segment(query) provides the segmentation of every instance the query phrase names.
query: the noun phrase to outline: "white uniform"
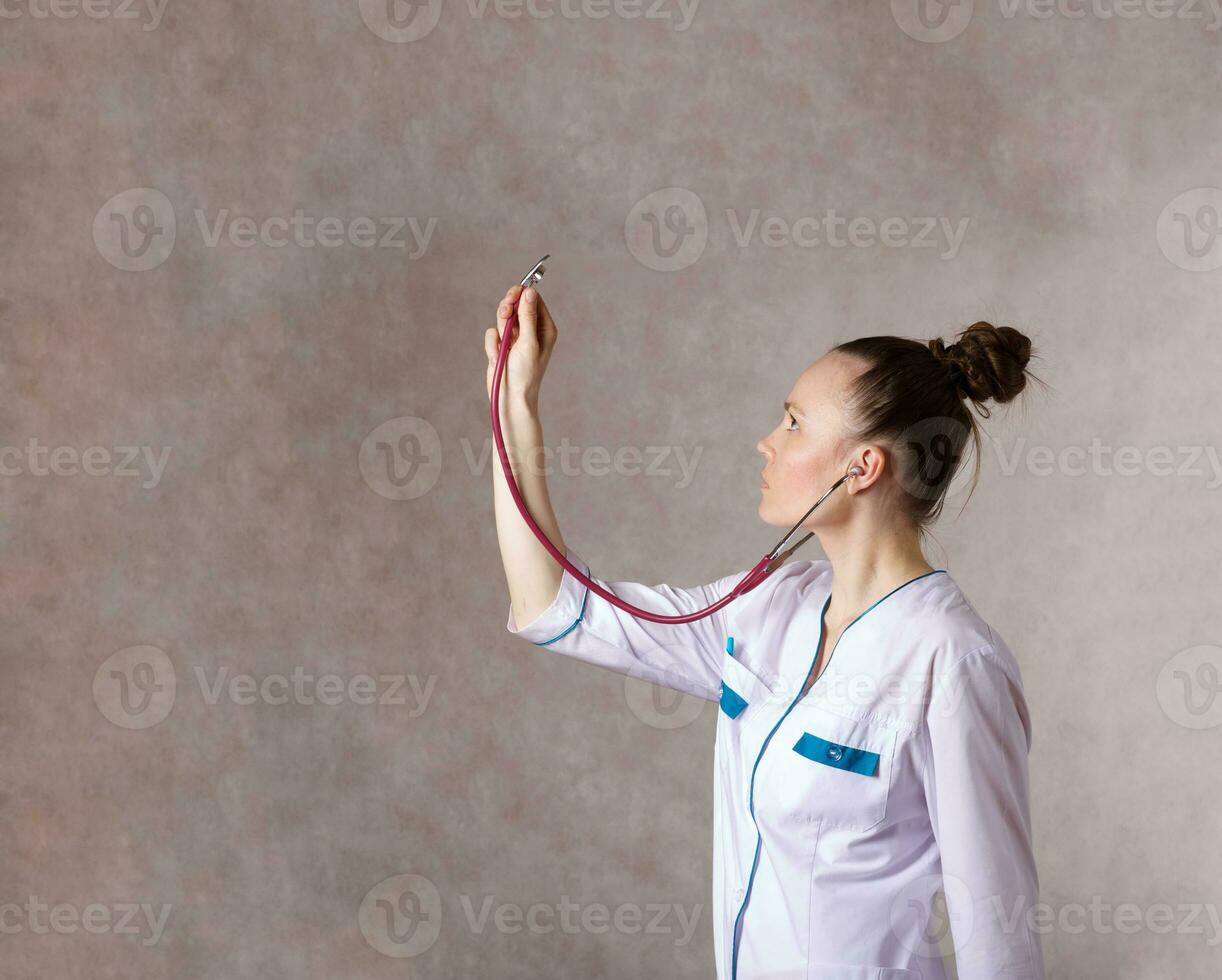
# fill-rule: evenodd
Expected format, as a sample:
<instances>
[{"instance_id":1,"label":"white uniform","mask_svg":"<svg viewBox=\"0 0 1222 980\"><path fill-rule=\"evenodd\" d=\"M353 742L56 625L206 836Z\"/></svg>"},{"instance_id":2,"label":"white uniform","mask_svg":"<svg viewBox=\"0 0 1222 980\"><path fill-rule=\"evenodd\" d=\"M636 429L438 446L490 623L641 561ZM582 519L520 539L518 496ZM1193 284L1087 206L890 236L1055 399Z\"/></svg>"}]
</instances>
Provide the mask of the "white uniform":
<instances>
[{"instance_id":1,"label":"white uniform","mask_svg":"<svg viewBox=\"0 0 1222 980\"><path fill-rule=\"evenodd\" d=\"M1037 916L1038 886L1029 815L1027 757L1032 735L1019 667L1003 639L983 621L945 570L925 573L890 592L851 622L825 656L825 669L807 695L798 697L813 666L833 581L828 560L791 561L750 592L707 618L685 625L664 625L636 619L592 592L565 570L557 599L530 624L517 629L510 606L509 631L548 649L719 703L714 776L713 930L718 980L945 980L938 943L949 919L959 980L1045 980ZM725 595L749 570L694 589L593 579L628 602L667 616L700 610ZM588 575L589 565L568 548L567 558ZM946 906L933 912L933 896L942 887Z\"/></svg>"}]
</instances>

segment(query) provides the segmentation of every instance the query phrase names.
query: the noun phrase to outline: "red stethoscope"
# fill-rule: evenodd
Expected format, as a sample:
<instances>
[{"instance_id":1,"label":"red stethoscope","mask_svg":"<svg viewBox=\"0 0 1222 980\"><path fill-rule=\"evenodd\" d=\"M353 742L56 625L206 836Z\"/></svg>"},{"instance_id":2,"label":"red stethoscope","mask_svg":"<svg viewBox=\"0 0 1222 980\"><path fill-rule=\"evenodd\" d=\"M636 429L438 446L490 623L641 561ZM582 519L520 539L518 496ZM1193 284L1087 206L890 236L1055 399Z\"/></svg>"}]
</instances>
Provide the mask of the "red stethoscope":
<instances>
[{"instance_id":1,"label":"red stethoscope","mask_svg":"<svg viewBox=\"0 0 1222 980\"><path fill-rule=\"evenodd\" d=\"M815 533L810 532L783 554L777 554L817 507L839 486L860 471L855 466L827 490L774 548L764 555L748 573L720 600L702 610L678 616L661 615L632 605L593 581L567 560L566 556L542 532L532 517L515 481L503 440L498 409L500 386L513 340L513 331L518 326L517 305L515 301L502 336L493 378L490 400L491 425L495 444L510 491L523 518L540 542L560 565L591 590L608 601L638 618L665 624L684 624L705 618L759 585ZM545 271L544 263L551 255L544 255L521 281L522 287L532 287L541 279Z\"/></svg>"}]
</instances>

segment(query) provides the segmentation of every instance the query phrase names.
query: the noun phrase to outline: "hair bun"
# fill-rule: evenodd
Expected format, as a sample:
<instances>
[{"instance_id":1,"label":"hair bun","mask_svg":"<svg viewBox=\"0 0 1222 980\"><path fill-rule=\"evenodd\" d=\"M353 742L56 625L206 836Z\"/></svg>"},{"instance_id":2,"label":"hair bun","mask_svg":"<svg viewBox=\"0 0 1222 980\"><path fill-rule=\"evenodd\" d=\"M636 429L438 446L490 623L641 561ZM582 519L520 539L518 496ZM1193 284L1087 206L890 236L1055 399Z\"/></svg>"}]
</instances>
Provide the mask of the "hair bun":
<instances>
[{"instance_id":1,"label":"hair bun","mask_svg":"<svg viewBox=\"0 0 1222 980\"><path fill-rule=\"evenodd\" d=\"M1027 378L1026 368L1031 356L1031 342L1025 335L1008 326L997 327L985 321L978 321L962 332L955 343L945 346L940 338L929 341L928 346L931 353L948 368L952 381L963 394L978 404L991 400L1000 403L1009 402L1025 389Z\"/></svg>"}]
</instances>

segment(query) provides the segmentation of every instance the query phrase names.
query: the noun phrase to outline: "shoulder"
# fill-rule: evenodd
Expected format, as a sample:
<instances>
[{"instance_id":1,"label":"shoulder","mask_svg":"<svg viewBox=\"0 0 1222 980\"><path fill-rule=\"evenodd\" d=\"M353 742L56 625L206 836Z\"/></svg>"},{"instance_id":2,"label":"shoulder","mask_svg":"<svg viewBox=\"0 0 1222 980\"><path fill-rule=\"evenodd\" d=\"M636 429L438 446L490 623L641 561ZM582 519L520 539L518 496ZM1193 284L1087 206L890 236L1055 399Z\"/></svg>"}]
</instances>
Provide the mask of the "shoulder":
<instances>
[{"instance_id":1,"label":"shoulder","mask_svg":"<svg viewBox=\"0 0 1222 980\"><path fill-rule=\"evenodd\" d=\"M789 561L770 574L755 588L740 598L741 606L769 607L778 602L804 601L811 593L830 590L831 580L831 563L825 559ZM726 592L751 570L743 569L721 580Z\"/></svg>"},{"instance_id":2,"label":"shoulder","mask_svg":"<svg viewBox=\"0 0 1222 980\"><path fill-rule=\"evenodd\" d=\"M1021 687L1021 672L1018 662L1006 641L980 614L954 579L947 573L941 572L930 578L938 580L923 597L922 607L917 614L924 632L936 642L931 644L935 672L939 673L955 669L972 670L1001 670Z\"/></svg>"}]
</instances>

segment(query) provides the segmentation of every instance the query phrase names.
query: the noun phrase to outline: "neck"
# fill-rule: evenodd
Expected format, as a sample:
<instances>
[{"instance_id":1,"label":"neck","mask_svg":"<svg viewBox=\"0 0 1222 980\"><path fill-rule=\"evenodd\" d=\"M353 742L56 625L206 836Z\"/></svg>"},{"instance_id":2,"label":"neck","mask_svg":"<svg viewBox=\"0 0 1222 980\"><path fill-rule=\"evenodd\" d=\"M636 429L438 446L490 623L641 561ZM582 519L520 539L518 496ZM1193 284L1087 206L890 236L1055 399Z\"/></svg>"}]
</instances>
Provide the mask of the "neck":
<instances>
[{"instance_id":1,"label":"neck","mask_svg":"<svg viewBox=\"0 0 1222 980\"><path fill-rule=\"evenodd\" d=\"M912 528L891 526L869 520L867 514L860 514L858 518L832 530L819 533L820 543L833 568L833 589L826 616L830 624L845 624L860 614L872 604L896 588L918 576L933 571L922 552L917 531Z\"/></svg>"}]
</instances>

